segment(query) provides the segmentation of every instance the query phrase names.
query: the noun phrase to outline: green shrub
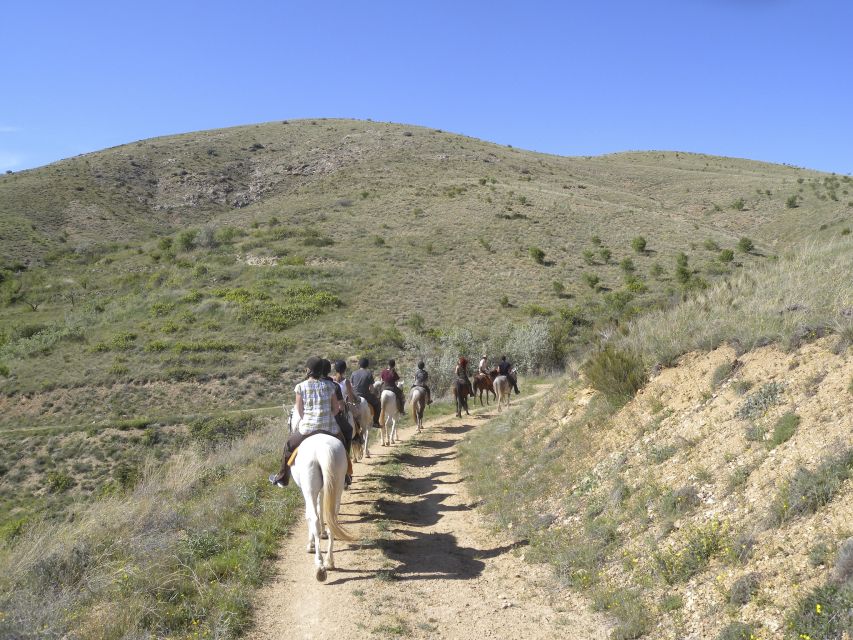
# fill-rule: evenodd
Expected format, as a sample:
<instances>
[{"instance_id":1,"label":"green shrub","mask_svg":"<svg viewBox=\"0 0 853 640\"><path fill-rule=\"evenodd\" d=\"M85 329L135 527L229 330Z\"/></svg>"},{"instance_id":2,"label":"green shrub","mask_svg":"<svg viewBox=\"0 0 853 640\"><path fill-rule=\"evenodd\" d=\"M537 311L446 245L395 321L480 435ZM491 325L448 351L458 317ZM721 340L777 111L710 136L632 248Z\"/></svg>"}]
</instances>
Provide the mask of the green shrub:
<instances>
[{"instance_id":1,"label":"green shrub","mask_svg":"<svg viewBox=\"0 0 853 640\"><path fill-rule=\"evenodd\" d=\"M728 601L732 604L739 606L745 605L750 601L757 591L760 584L760 575L757 573L749 573L735 580L729 590L727 596Z\"/></svg>"},{"instance_id":2,"label":"green shrub","mask_svg":"<svg viewBox=\"0 0 853 640\"><path fill-rule=\"evenodd\" d=\"M608 344L604 349L592 355L584 364L582 369L591 386L605 395L610 403L616 405L623 404L632 398L645 383L647 379L647 375L640 357L630 352L620 350Z\"/></svg>"},{"instance_id":3,"label":"green shrub","mask_svg":"<svg viewBox=\"0 0 853 640\"><path fill-rule=\"evenodd\" d=\"M0 376L5 377L9 377L10 373L10 370L8 366L2 363L0 363Z\"/></svg>"},{"instance_id":4,"label":"green shrub","mask_svg":"<svg viewBox=\"0 0 853 640\"><path fill-rule=\"evenodd\" d=\"M385 241L382 237L377 235L373 235L372 237L372 241L375 247L384 247L385 245Z\"/></svg>"},{"instance_id":5,"label":"green shrub","mask_svg":"<svg viewBox=\"0 0 853 640\"><path fill-rule=\"evenodd\" d=\"M625 286L628 291L632 293L644 293L648 291L648 286L639 278L635 276L627 276L625 279Z\"/></svg>"},{"instance_id":6,"label":"green shrub","mask_svg":"<svg viewBox=\"0 0 853 640\"><path fill-rule=\"evenodd\" d=\"M697 489L692 485L686 485L676 490L667 490L662 496L660 500L660 509L663 514L670 516L680 516L690 511L700 504L700 500Z\"/></svg>"},{"instance_id":7,"label":"green shrub","mask_svg":"<svg viewBox=\"0 0 853 640\"><path fill-rule=\"evenodd\" d=\"M771 407L781 402L781 395L785 388L783 384L778 382L770 382L764 384L757 392L750 394L736 412L737 417L743 419L753 419L762 415Z\"/></svg>"},{"instance_id":8,"label":"green shrub","mask_svg":"<svg viewBox=\"0 0 853 640\"><path fill-rule=\"evenodd\" d=\"M853 447L823 462L813 471L799 467L789 481L784 484L771 505L771 521L775 524L780 525L797 516L811 514L830 502L847 479L853 475Z\"/></svg>"},{"instance_id":9,"label":"green shrub","mask_svg":"<svg viewBox=\"0 0 853 640\"><path fill-rule=\"evenodd\" d=\"M659 464L674 456L678 450L676 446L672 445L663 445L659 446L653 446L649 451L649 459L653 462Z\"/></svg>"},{"instance_id":10,"label":"green shrub","mask_svg":"<svg viewBox=\"0 0 853 640\"><path fill-rule=\"evenodd\" d=\"M629 274L635 272L636 268L631 258L625 257L620 263L620 267L624 273Z\"/></svg>"},{"instance_id":11,"label":"green shrub","mask_svg":"<svg viewBox=\"0 0 853 640\"><path fill-rule=\"evenodd\" d=\"M788 412L780 417L775 424L773 434L770 440L770 444L771 448L779 445L785 442L791 438L796 430L800 422L800 418L796 413Z\"/></svg>"},{"instance_id":12,"label":"green shrub","mask_svg":"<svg viewBox=\"0 0 853 640\"><path fill-rule=\"evenodd\" d=\"M665 271L661 264L657 261L652 264L649 272L651 276L657 279L664 275Z\"/></svg>"},{"instance_id":13,"label":"green shrub","mask_svg":"<svg viewBox=\"0 0 853 640\"><path fill-rule=\"evenodd\" d=\"M175 309L175 304L167 302L156 302L151 305L149 313L152 317L163 317L171 313Z\"/></svg>"},{"instance_id":14,"label":"green shrub","mask_svg":"<svg viewBox=\"0 0 853 640\"><path fill-rule=\"evenodd\" d=\"M734 252L730 249L725 249L720 252L718 257L719 261L723 263L729 263L733 261L734 257Z\"/></svg>"},{"instance_id":15,"label":"green shrub","mask_svg":"<svg viewBox=\"0 0 853 640\"><path fill-rule=\"evenodd\" d=\"M640 591L622 588L612 589L606 588L596 590L593 594L593 609L599 611L607 611L616 617L617 625L611 632L610 636L611 640L632 640L644 636L651 628L650 608L644 601Z\"/></svg>"},{"instance_id":16,"label":"green shrub","mask_svg":"<svg viewBox=\"0 0 853 640\"><path fill-rule=\"evenodd\" d=\"M158 246L160 250L165 251L170 250L173 244L173 239L170 237L161 237L158 242Z\"/></svg>"},{"instance_id":17,"label":"green shrub","mask_svg":"<svg viewBox=\"0 0 853 640\"><path fill-rule=\"evenodd\" d=\"M509 300L507 295L502 295L499 300L499 303L502 308L506 308L510 306Z\"/></svg>"},{"instance_id":18,"label":"green shrub","mask_svg":"<svg viewBox=\"0 0 853 640\"><path fill-rule=\"evenodd\" d=\"M798 201L798 197L796 194L787 198L786 203L786 207L791 209L799 207Z\"/></svg>"},{"instance_id":19,"label":"green shrub","mask_svg":"<svg viewBox=\"0 0 853 640\"><path fill-rule=\"evenodd\" d=\"M559 297L563 295L565 290L564 284L560 281L556 280L552 282L552 288L555 294Z\"/></svg>"},{"instance_id":20,"label":"green shrub","mask_svg":"<svg viewBox=\"0 0 853 640\"><path fill-rule=\"evenodd\" d=\"M747 237L741 237L738 243L737 247L740 252L745 253L750 253L754 248L754 244L752 240Z\"/></svg>"},{"instance_id":21,"label":"green shrub","mask_svg":"<svg viewBox=\"0 0 853 640\"><path fill-rule=\"evenodd\" d=\"M582 253L582 257L585 263L590 266L595 264L595 259L593 251L589 250L584 250Z\"/></svg>"},{"instance_id":22,"label":"green shrub","mask_svg":"<svg viewBox=\"0 0 853 640\"><path fill-rule=\"evenodd\" d=\"M708 238L703 243L704 248L709 251L719 251L719 244L712 239Z\"/></svg>"},{"instance_id":23,"label":"green shrub","mask_svg":"<svg viewBox=\"0 0 853 640\"><path fill-rule=\"evenodd\" d=\"M732 206L732 208L738 211L743 211L745 208L746 204L744 199L743 198L739 198L733 202L731 206Z\"/></svg>"},{"instance_id":24,"label":"green shrub","mask_svg":"<svg viewBox=\"0 0 853 640\"><path fill-rule=\"evenodd\" d=\"M688 530L684 545L679 548L673 546L654 553L653 557L661 577L669 584L685 581L705 569L712 558L726 548L729 538L726 526L715 520L704 526Z\"/></svg>"},{"instance_id":25,"label":"green shrub","mask_svg":"<svg viewBox=\"0 0 853 640\"><path fill-rule=\"evenodd\" d=\"M595 246L601 246L602 242L602 241L600 237L596 235L595 235L591 237L591 243Z\"/></svg>"},{"instance_id":26,"label":"green shrub","mask_svg":"<svg viewBox=\"0 0 853 640\"><path fill-rule=\"evenodd\" d=\"M197 233L197 231L193 229L188 229L179 233L176 240L178 248L184 251L189 251L193 249L195 245L195 240Z\"/></svg>"},{"instance_id":27,"label":"green shrub","mask_svg":"<svg viewBox=\"0 0 853 640\"><path fill-rule=\"evenodd\" d=\"M605 247L603 247L599 250L599 254L604 263L607 264L609 263L612 256L611 250Z\"/></svg>"},{"instance_id":28,"label":"green shrub","mask_svg":"<svg viewBox=\"0 0 853 640\"><path fill-rule=\"evenodd\" d=\"M765 428L759 425L751 424L745 429L744 436L747 441L754 442L765 442L767 432Z\"/></svg>"},{"instance_id":29,"label":"green shrub","mask_svg":"<svg viewBox=\"0 0 853 640\"><path fill-rule=\"evenodd\" d=\"M46 477L48 490L53 493L62 493L73 487L76 483L72 477L63 471L54 469L47 470Z\"/></svg>"},{"instance_id":30,"label":"green shrub","mask_svg":"<svg viewBox=\"0 0 853 640\"><path fill-rule=\"evenodd\" d=\"M544 263L545 253L544 251L537 247L529 247L529 254L535 263L540 265Z\"/></svg>"},{"instance_id":31,"label":"green shrub","mask_svg":"<svg viewBox=\"0 0 853 640\"><path fill-rule=\"evenodd\" d=\"M646 239L642 236L638 236L632 239L631 245L634 251L641 254L645 252L647 244Z\"/></svg>"},{"instance_id":32,"label":"green shrub","mask_svg":"<svg viewBox=\"0 0 853 640\"><path fill-rule=\"evenodd\" d=\"M795 609L787 618L787 626L790 631L790 637L798 639L809 638L813 640L842 640L853 636L853 583L848 582L840 585L831 583L816 588L799 601Z\"/></svg>"},{"instance_id":33,"label":"green shrub","mask_svg":"<svg viewBox=\"0 0 853 640\"><path fill-rule=\"evenodd\" d=\"M232 415L227 415L203 418L192 422L189 426L189 433L194 440L206 448L238 439L243 437L261 426L261 421L251 414L243 413Z\"/></svg>"},{"instance_id":34,"label":"green shrub","mask_svg":"<svg viewBox=\"0 0 853 640\"><path fill-rule=\"evenodd\" d=\"M587 286L592 289L596 289L600 281L598 276L594 274L590 273L584 273L582 277Z\"/></svg>"},{"instance_id":35,"label":"green shrub","mask_svg":"<svg viewBox=\"0 0 853 640\"><path fill-rule=\"evenodd\" d=\"M716 640L758 640L753 629L750 625L740 622L733 622L725 626L716 637Z\"/></svg>"},{"instance_id":36,"label":"green shrub","mask_svg":"<svg viewBox=\"0 0 853 640\"><path fill-rule=\"evenodd\" d=\"M121 332L114 335L110 341L109 345L111 349L121 351L132 349L137 338L136 333L126 332Z\"/></svg>"}]
</instances>

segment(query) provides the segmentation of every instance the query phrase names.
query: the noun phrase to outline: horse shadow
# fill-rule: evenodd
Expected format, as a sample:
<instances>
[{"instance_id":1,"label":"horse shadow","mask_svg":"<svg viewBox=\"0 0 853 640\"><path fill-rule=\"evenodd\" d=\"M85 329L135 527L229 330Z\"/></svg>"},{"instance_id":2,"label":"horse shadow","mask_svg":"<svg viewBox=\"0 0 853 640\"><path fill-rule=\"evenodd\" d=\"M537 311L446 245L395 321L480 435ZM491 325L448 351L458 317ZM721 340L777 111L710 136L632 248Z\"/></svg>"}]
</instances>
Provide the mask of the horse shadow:
<instances>
[{"instance_id":1,"label":"horse shadow","mask_svg":"<svg viewBox=\"0 0 853 640\"><path fill-rule=\"evenodd\" d=\"M462 434L466 433L474 428L475 425L465 424L464 425L454 426L446 426L441 428L443 432L453 434Z\"/></svg>"}]
</instances>

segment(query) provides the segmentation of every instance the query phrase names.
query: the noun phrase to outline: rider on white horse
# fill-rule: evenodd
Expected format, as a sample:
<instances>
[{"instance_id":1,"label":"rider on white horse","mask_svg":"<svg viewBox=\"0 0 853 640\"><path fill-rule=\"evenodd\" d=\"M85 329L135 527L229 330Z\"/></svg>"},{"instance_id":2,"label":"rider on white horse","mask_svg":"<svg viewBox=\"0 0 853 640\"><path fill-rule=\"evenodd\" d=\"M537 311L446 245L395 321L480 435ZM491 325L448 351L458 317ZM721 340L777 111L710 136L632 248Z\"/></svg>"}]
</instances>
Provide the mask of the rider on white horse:
<instances>
[{"instance_id":1,"label":"rider on white horse","mask_svg":"<svg viewBox=\"0 0 853 640\"><path fill-rule=\"evenodd\" d=\"M511 363L507 359L505 355L503 355L498 366L499 374L507 377L514 389L517 395L520 393L518 388L517 377Z\"/></svg>"},{"instance_id":2,"label":"rider on white horse","mask_svg":"<svg viewBox=\"0 0 853 640\"><path fill-rule=\"evenodd\" d=\"M346 448L346 443L340 428L335 419L335 415L341 411L342 407L328 381L323 379L324 363L322 359L312 356L306 361L307 378L295 387L295 412L297 420L296 431L288 438L283 451L281 467L278 473L271 475L269 479L272 484L282 487L288 485L290 473L288 462L292 454L304 439L316 433L324 433L337 437Z\"/></svg>"},{"instance_id":3,"label":"rider on white horse","mask_svg":"<svg viewBox=\"0 0 853 640\"><path fill-rule=\"evenodd\" d=\"M432 404L431 395L431 390L427 385L429 378L429 374L425 371L425 362L421 361L417 365L417 370L414 377L414 386L420 387L425 390L427 399L426 401L428 405Z\"/></svg>"}]
</instances>

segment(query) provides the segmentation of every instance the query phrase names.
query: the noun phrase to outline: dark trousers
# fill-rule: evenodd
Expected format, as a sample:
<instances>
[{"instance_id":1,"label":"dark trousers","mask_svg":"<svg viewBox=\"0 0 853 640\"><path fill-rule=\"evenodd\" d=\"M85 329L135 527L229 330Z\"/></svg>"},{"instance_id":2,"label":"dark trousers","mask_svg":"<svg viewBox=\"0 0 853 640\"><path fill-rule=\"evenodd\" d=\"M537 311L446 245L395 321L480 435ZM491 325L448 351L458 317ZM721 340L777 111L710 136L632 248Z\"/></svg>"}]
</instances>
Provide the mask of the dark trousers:
<instances>
[{"instance_id":1,"label":"dark trousers","mask_svg":"<svg viewBox=\"0 0 853 640\"><path fill-rule=\"evenodd\" d=\"M507 374L507 378L511 383L514 389L516 394L519 394L520 392L518 388L517 382L517 378L515 374L509 373L511 374Z\"/></svg>"},{"instance_id":2,"label":"dark trousers","mask_svg":"<svg viewBox=\"0 0 853 640\"><path fill-rule=\"evenodd\" d=\"M397 400L398 409L401 414L404 413L404 397L403 393L401 389L395 385L389 385L383 384L382 389L383 391L386 390L392 391L395 395Z\"/></svg>"}]
</instances>

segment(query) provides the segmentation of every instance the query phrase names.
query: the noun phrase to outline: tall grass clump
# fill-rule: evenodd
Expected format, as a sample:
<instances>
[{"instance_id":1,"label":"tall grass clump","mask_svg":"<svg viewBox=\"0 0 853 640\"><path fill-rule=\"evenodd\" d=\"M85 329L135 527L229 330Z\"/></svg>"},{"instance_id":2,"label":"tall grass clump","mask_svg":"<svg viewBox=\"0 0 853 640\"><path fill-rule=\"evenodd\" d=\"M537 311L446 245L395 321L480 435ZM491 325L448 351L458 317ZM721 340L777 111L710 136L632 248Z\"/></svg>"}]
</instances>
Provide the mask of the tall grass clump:
<instances>
[{"instance_id":1,"label":"tall grass clump","mask_svg":"<svg viewBox=\"0 0 853 640\"><path fill-rule=\"evenodd\" d=\"M269 570L269 561L278 550L278 541L297 517L300 500L297 491L272 488L265 479L269 469L276 467L281 440L279 424L268 423L245 438L207 452L191 448L176 454L166 464L147 463L132 490L117 492L77 511L67 522L30 524L0 550L3 573L0 578L0 637L17 638L237 638L250 623L252 594Z\"/></svg>"},{"instance_id":2,"label":"tall grass clump","mask_svg":"<svg viewBox=\"0 0 853 640\"><path fill-rule=\"evenodd\" d=\"M628 334L620 339L619 346L642 355L646 362L671 364L682 354L695 350L712 350L727 341L737 341L745 351L768 342L784 342L805 326L825 326L841 334L853 324L846 310L853 295L853 280L848 276L853 270L853 253L846 250L842 242L806 245L791 254L751 272L740 272L732 278L715 284L671 309L652 311L633 321Z\"/></svg>"},{"instance_id":3,"label":"tall grass clump","mask_svg":"<svg viewBox=\"0 0 853 640\"><path fill-rule=\"evenodd\" d=\"M590 356L583 366L582 371L592 387L605 395L610 403L619 406L630 400L645 383L648 378L641 358L629 351L619 349L611 345L607 345L604 349Z\"/></svg>"},{"instance_id":4,"label":"tall grass clump","mask_svg":"<svg viewBox=\"0 0 853 640\"><path fill-rule=\"evenodd\" d=\"M802 467L798 468L791 479L784 484L771 505L771 523L780 525L798 516L812 514L830 502L846 480L853 476L853 448L825 460L813 470Z\"/></svg>"}]
</instances>

